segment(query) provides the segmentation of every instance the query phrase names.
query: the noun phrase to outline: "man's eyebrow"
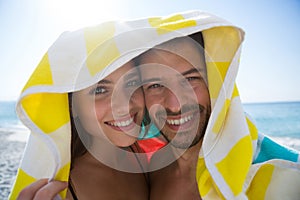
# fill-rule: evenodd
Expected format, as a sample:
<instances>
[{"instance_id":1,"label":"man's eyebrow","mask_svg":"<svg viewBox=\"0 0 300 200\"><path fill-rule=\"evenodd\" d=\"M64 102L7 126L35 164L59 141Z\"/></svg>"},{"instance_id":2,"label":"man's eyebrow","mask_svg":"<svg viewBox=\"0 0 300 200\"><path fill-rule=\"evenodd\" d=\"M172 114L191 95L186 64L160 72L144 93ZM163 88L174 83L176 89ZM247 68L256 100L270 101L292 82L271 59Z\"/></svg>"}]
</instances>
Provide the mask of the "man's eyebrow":
<instances>
[{"instance_id":1,"label":"man's eyebrow","mask_svg":"<svg viewBox=\"0 0 300 200\"><path fill-rule=\"evenodd\" d=\"M194 73L200 73L201 71L195 68L193 68L191 69L186 71L180 74L184 75L182 76L188 75Z\"/></svg>"},{"instance_id":2,"label":"man's eyebrow","mask_svg":"<svg viewBox=\"0 0 300 200\"><path fill-rule=\"evenodd\" d=\"M180 74L182 75L179 76L183 76L188 75L194 73L199 73L201 72L197 69L195 68L191 68L193 69L190 69ZM149 78L151 79L146 79L142 81L143 86L145 84L147 84L151 82L156 82L161 81L161 78Z\"/></svg>"}]
</instances>

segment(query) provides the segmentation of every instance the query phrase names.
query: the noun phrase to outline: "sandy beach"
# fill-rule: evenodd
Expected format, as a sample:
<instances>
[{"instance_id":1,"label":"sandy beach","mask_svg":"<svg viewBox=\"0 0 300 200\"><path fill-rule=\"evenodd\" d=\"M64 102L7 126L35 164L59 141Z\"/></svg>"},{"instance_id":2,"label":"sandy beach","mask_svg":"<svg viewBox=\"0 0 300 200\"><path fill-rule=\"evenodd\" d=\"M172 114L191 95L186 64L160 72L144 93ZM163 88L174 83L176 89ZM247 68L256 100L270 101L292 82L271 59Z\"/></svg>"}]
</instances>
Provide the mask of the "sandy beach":
<instances>
[{"instance_id":1,"label":"sandy beach","mask_svg":"<svg viewBox=\"0 0 300 200\"><path fill-rule=\"evenodd\" d=\"M26 143L25 142L28 134L27 133L22 131L23 132L16 133L0 130L0 185L0 200L5 200L7 199L11 189L11 187L14 182L17 171L22 155L24 148Z\"/></svg>"},{"instance_id":2,"label":"sandy beach","mask_svg":"<svg viewBox=\"0 0 300 200\"><path fill-rule=\"evenodd\" d=\"M29 132L30 131L26 129L14 130L16 131L11 131L0 129L0 187L0 200L4 200L8 199L8 196L10 192L12 185L14 182L18 167L25 147ZM276 138L272 138L276 141L280 143L298 150L300 150L300 140L295 138L287 138L289 137L282 138L278 137Z\"/></svg>"}]
</instances>

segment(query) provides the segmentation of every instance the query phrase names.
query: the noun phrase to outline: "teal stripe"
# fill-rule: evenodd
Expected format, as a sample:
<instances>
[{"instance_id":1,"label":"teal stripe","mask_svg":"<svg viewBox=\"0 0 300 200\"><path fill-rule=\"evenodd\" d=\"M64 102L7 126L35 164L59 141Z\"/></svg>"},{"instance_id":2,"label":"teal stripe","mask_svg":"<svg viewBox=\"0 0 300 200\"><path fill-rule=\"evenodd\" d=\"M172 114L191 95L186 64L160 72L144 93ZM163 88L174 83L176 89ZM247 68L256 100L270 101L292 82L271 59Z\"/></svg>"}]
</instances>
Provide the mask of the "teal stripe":
<instances>
[{"instance_id":1,"label":"teal stripe","mask_svg":"<svg viewBox=\"0 0 300 200\"><path fill-rule=\"evenodd\" d=\"M160 130L152 123L147 126L149 126L149 130L147 132L146 129L145 125L146 124L142 123L141 131L138 138L140 140L151 138L158 137L156 136L160 135Z\"/></svg>"}]
</instances>

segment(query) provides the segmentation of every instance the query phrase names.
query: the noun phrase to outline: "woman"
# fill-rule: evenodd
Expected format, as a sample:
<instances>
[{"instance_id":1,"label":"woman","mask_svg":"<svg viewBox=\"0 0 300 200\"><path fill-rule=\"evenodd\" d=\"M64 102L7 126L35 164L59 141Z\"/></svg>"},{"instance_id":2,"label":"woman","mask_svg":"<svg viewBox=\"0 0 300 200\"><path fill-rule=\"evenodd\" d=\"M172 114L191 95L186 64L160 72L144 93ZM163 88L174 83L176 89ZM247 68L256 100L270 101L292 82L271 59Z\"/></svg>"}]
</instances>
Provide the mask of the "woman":
<instances>
[{"instance_id":1,"label":"woman","mask_svg":"<svg viewBox=\"0 0 300 200\"><path fill-rule=\"evenodd\" d=\"M140 87L139 75L137 71L134 67L133 61L127 63L99 82L95 85L74 93L73 96L73 106L72 108L73 116L77 118L75 125L82 126L83 130L83 136L90 136L88 147L88 151L81 156L74 159L71 170L69 191L77 191L72 195L74 196L76 192L79 199L99 199L99 197L106 199L123 199L126 192L126 198L135 199L147 199L148 195L148 191L146 176L141 173L126 173L106 165L101 162L106 159L109 161L116 159L116 166L124 165L122 154L126 155L126 150L132 152L139 149L132 146L135 143L140 131L140 127L144 114L144 102L143 93ZM138 160L131 160L132 167L141 167ZM120 152L112 146L123 147L124 152ZM112 99L114 93L118 93L118 98L114 102ZM80 126L76 128L80 131ZM121 160L115 158L119 156ZM79 148L75 146L76 151Z\"/></svg>"},{"instance_id":2,"label":"woman","mask_svg":"<svg viewBox=\"0 0 300 200\"><path fill-rule=\"evenodd\" d=\"M131 173L120 171L102 163L107 157L109 160L116 159L116 165L124 164L117 157L122 153L113 148L110 142L115 145L124 149L123 155L127 151L131 152L139 150L138 146L135 143L140 131L140 127L144 114L144 102L143 93L140 87L139 75L136 68L134 68L134 62L130 61L94 85L73 93L69 96L73 117L72 130L72 168L70 174L69 185L67 194L67 198L72 199L111 199L122 199L126 193L126 198L133 199L148 199L148 189L146 177L143 173ZM25 189L19 194L19 199L28 199L39 198L43 199L49 197L52 199L60 190L65 189L65 184L61 182L55 182L58 184L48 183L44 178ZM131 160L132 167L139 165L139 160ZM114 93L118 93L118 98L115 102L112 99ZM56 189L51 189L53 185Z\"/></svg>"},{"instance_id":3,"label":"woman","mask_svg":"<svg viewBox=\"0 0 300 200\"><path fill-rule=\"evenodd\" d=\"M140 86L139 76L132 60L137 54L133 55L129 49L118 50L114 36L114 24L104 23L98 26L85 28L76 31L63 33L48 50L24 87L17 105L17 112L21 120L31 131L10 199L52 199L59 193L60 198L87 199L148 199L148 188L146 176L143 172L147 163L143 154L134 154L141 151L136 142L137 138L141 131L141 126L144 116L144 101L143 92Z\"/></svg>"}]
</instances>

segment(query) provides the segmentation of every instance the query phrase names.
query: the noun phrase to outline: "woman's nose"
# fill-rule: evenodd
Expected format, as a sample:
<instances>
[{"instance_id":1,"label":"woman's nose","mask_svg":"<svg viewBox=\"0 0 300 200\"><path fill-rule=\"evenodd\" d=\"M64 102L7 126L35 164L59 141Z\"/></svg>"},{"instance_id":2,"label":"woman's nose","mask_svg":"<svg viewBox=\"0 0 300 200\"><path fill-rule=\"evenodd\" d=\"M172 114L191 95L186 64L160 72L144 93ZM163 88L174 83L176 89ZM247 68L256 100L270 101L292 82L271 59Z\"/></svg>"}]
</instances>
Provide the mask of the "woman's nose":
<instances>
[{"instance_id":1,"label":"woman's nose","mask_svg":"<svg viewBox=\"0 0 300 200\"><path fill-rule=\"evenodd\" d=\"M111 103L111 107L114 114L122 116L128 114L129 110L130 99L124 90L115 90L113 96L112 94Z\"/></svg>"}]
</instances>

